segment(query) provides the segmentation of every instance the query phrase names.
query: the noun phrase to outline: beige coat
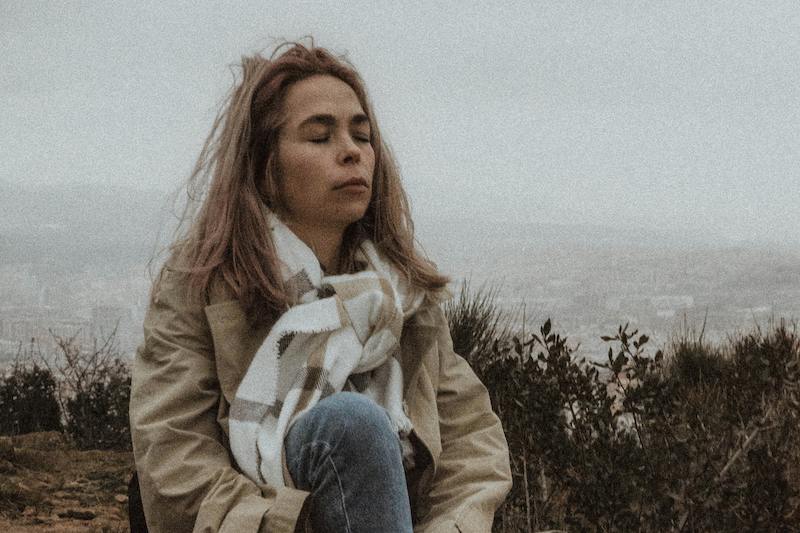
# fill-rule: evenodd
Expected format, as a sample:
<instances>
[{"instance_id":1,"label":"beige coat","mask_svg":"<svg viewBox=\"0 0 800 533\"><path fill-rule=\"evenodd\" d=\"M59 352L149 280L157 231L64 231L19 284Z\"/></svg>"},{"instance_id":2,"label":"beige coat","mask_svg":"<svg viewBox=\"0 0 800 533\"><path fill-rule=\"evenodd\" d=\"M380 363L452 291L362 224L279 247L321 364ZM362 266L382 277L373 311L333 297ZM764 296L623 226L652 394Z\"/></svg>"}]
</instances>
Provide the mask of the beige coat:
<instances>
[{"instance_id":1,"label":"beige coat","mask_svg":"<svg viewBox=\"0 0 800 533\"><path fill-rule=\"evenodd\" d=\"M272 324L252 329L238 303L224 290L212 290L206 305L187 302L185 277L166 268L155 284L144 325L144 340L135 357L130 406L131 433L145 514L150 532L258 532L289 533L295 531L307 492L289 487L261 490L234 467L228 444L228 409L246 369ZM492 411L487 392L463 358L454 353L446 320L440 306L429 303L406 321L401 342L405 397L419 446L420 467L408 474L416 532L490 532L494 512L512 487L507 443L498 417ZM265 515L267 526L259 530Z\"/></svg>"}]
</instances>

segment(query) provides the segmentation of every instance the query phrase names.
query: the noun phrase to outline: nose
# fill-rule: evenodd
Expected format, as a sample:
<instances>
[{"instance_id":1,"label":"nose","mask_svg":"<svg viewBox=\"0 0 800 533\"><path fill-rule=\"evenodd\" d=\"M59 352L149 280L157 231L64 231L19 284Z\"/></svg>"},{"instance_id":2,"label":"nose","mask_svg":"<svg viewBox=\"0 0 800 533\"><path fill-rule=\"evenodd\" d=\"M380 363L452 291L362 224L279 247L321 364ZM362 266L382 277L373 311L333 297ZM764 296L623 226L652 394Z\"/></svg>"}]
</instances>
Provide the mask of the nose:
<instances>
[{"instance_id":1,"label":"nose","mask_svg":"<svg viewBox=\"0 0 800 533\"><path fill-rule=\"evenodd\" d=\"M343 165L360 163L361 152L355 141L348 135L344 137L340 147L339 153L337 157L339 163Z\"/></svg>"}]
</instances>

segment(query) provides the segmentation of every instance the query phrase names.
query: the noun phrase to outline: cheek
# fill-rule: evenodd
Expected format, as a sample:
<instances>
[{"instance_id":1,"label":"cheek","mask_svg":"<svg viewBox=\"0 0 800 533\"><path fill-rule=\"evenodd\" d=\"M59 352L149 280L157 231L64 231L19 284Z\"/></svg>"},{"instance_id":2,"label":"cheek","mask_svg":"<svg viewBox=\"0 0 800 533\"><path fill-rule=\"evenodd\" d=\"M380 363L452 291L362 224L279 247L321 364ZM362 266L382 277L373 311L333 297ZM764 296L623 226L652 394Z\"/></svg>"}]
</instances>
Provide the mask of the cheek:
<instances>
[{"instance_id":1,"label":"cheek","mask_svg":"<svg viewBox=\"0 0 800 533\"><path fill-rule=\"evenodd\" d=\"M296 179L303 182L310 182L315 180L324 178L325 172L324 155L312 149L296 149L288 153L285 159L286 170L286 174L293 176Z\"/></svg>"},{"instance_id":2,"label":"cheek","mask_svg":"<svg viewBox=\"0 0 800 533\"><path fill-rule=\"evenodd\" d=\"M281 155L280 161L281 175L290 178L295 178L298 176L302 176L303 172L302 166L303 164L303 158L298 155L295 150L288 150Z\"/></svg>"},{"instance_id":3,"label":"cheek","mask_svg":"<svg viewBox=\"0 0 800 533\"><path fill-rule=\"evenodd\" d=\"M302 189L305 185L306 178L309 174L310 170L309 159L296 151L292 150L288 150L281 156L279 165L280 171L280 180L282 189L288 192L294 190Z\"/></svg>"},{"instance_id":4,"label":"cheek","mask_svg":"<svg viewBox=\"0 0 800 533\"><path fill-rule=\"evenodd\" d=\"M286 208L290 211L300 212L318 208L320 203L324 201L324 192L326 185L326 170L324 164L321 164L319 154L306 150L288 150L280 157L281 169L279 180L279 184L282 196L286 204Z\"/></svg>"}]
</instances>

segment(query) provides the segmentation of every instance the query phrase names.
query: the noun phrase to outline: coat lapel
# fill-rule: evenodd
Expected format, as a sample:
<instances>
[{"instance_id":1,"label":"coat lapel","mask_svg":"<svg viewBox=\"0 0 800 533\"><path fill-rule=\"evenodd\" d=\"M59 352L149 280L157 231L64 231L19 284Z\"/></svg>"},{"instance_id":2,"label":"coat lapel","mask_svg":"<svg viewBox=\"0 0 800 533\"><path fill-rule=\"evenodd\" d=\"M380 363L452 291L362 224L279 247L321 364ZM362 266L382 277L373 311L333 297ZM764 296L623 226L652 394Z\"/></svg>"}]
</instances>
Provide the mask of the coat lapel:
<instances>
[{"instance_id":1,"label":"coat lapel","mask_svg":"<svg viewBox=\"0 0 800 533\"><path fill-rule=\"evenodd\" d=\"M254 356L266 337L275 320L270 320L265 324L253 326L248 322L246 315L237 300L229 300L217 303L205 307L205 312L213 339L218 376L223 394L229 404L233 401L236 391Z\"/></svg>"},{"instance_id":2,"label":"coat lapel","mask_svg":"<svg viewBox=\"0 0 800 533\"><path fill-rule=\"evenodd\" d=\"M404 325L401 340L402 363L404 375L404 397L408 396L412 387L417 381L423 361L431 350L435 350L438 327L435 316L431 311L430 307L425 307L419 311Z\"/></svg>"}]
</instances>

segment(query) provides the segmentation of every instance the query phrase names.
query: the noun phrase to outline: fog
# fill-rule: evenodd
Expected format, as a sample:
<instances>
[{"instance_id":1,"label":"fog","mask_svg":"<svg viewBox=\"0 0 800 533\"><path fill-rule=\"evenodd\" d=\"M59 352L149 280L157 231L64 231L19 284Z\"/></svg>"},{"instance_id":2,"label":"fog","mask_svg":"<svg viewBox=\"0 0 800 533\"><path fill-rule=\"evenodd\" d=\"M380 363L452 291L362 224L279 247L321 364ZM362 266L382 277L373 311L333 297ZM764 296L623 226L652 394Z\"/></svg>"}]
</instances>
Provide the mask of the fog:
<instances>
[{"instance_id":1,"label":"fog","mask_svg":"<svg viewBox=\"0 0 800 533\"><path fill-rule=\"evenodd\" d=\"M795 2L617 2L612 5L583 2L503 3L438 2L434 5L363 1L334 6L325 2L237 2L213 7L206 3L37 3L17 1L0 6L0 189L87 186L100 190L126 188L172 192L184 182L232 77L230 67L243 54L270 49L277 39L313 35L318 44L347 55L365 77L383 131L398 158L419 227L445 229L438 221L466 218L489 225L512 222L599 225L634 233L651 230L723 243L758 243L800 250L800 6ZM50 225L59 215L48 208L33 220ZM92 206L113 216L119 202ZM3 224L16 224L7 211Z\"/></svg>"}]
</instances>

